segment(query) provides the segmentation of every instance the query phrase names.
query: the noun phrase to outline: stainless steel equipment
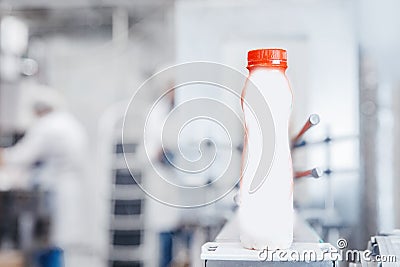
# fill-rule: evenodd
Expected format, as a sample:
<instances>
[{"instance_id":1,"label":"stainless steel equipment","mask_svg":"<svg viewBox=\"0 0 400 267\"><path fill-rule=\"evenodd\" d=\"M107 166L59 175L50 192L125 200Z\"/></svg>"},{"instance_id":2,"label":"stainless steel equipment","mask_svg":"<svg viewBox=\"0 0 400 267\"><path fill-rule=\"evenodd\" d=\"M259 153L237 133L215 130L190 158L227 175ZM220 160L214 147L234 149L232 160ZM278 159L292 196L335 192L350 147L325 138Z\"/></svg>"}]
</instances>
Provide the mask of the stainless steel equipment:
<instances>
[{"instance_id":1,"label":"stainless steel equipment","mask_svg":"<svg viewBox=\"0 0 400 267\"><path fill-rule=\"evenodd\" d=\"M292 247L287 250L282 250L274 254L270 251L263 251L249 250L242 247L239 238L238 221L236 216L227 223L216 238L214 242L208 242L202 246L201 258L204 262L206 267L233 266L291 266L295 265L300 266L335 266L335 262L339 259L337 251L333 246L328 243L324 243L309 225L296 213L295 219L294 232L294 241ZM303 257L296 258L295 255L306 255L311 251L315 252L315 259L311 258ZM277 253L286 253L286 256L278 255Z\"/></svg>"},{"instance_id":2,"label":"stainless steel equipment","mask_svg":"<svg viewBox=\"0 0 400 267\"><path fill-rule=\"evenodd\" d=\"M352 256L357 265L360 265L364 267L377 266L385 267L400 266L400 230L396 230L392 232L371 237L370 241L368 242L368 246L367 250L356 255L359 258L354 258L355 253L348 255Z\"/></svg>"}]
</instances>

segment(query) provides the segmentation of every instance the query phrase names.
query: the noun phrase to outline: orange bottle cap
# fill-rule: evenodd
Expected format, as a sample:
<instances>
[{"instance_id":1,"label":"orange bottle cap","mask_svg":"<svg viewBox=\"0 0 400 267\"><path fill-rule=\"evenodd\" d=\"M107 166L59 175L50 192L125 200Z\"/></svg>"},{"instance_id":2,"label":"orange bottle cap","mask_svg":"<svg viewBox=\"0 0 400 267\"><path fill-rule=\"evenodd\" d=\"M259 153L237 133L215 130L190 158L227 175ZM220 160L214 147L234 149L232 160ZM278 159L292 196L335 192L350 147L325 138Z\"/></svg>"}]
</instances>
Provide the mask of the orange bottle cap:
<instances>
[{"instance_id":1,"label":"orange bottle cap","mask_svg":"<svg viewBox=\"0 0 400 267\"><path fill-rule=\"evenodd\" d=\"M247 68L250 69L254 67L274 67L287 69L287 51L283 49L276 48L272 48L270 49L260 49L252 50L248 52L248 64Z\"/></svg>"}]
</instances>

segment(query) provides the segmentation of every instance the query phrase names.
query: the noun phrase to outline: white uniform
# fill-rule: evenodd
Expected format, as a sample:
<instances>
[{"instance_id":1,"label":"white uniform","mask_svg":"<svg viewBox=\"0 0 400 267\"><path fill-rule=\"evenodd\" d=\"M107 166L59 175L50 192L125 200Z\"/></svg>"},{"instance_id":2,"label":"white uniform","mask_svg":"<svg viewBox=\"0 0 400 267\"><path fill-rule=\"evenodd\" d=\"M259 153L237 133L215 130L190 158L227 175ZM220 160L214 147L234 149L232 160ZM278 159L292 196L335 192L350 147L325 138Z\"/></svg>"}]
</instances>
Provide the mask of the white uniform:
<instances>
[{"instance_id":1,"label":"white uniform","mask_svg":"<svg viewBox=\"0 0 400 267\"><path fill-rule=\"evenodd\" d=\"M50 191L53 197L52 200L54 204L52 208L52 228L51 239L53 244L60 247L68 252L69 249L84 242L83 215L83 206L81 206L86 204L81 199L84 193L82 189L84 188L84 171L87 146L87 138L82 127L69 113L61 111L53 111L39 118L37 122L27 132L23 139L14 146L4 150L3 159L5 164L28 169L37 161L43 162L39 172L39 181L42 188Z\"/></svg>"}]
</instances>

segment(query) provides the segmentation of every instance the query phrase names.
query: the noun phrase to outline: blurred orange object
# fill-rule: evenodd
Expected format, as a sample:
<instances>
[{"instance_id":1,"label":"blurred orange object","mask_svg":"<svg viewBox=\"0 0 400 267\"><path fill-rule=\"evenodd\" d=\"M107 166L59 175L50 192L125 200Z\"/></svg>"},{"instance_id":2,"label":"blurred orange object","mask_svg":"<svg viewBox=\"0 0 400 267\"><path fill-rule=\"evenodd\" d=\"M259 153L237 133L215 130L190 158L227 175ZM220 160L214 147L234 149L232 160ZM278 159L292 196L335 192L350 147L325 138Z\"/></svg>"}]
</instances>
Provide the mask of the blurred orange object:
<instances>
[{"instance_id":1,"label":"blurred orange object","mask_svg":"<svg viewBox=\"0 0 400 267\"><path fill-rule=\"evenodd\" d=\"M3 250L5 251L0 251L0 267L23 267L25 266L24 257L23 253L19 251L15 250Z\"/></svg>"}]
</instances>

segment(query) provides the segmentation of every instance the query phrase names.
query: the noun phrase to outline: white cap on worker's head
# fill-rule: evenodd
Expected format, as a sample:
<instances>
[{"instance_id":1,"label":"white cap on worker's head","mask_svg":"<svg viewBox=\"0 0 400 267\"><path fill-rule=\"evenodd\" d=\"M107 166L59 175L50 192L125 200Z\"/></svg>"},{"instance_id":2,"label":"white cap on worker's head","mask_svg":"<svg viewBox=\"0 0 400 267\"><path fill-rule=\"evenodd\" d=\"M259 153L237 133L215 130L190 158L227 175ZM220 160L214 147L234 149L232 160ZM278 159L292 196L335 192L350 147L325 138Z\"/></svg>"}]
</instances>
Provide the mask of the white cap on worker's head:
<instances>
[{"instance_id":1,"label":"white cap on worker's head","mask_svg":"<svg viewBox=\"0 0 400 267\"><path fill-rule=\"evenodd\" d=\"M59 91L55 89L48 86L42 85L36 85L34 91L33 108L35 112L40 112L52 110L58 110L63 109L65 108L65 104L64 99Z\"/></svg>"}]
</instances>

